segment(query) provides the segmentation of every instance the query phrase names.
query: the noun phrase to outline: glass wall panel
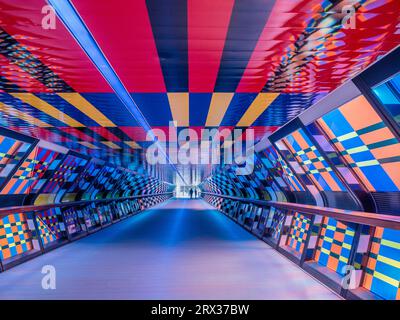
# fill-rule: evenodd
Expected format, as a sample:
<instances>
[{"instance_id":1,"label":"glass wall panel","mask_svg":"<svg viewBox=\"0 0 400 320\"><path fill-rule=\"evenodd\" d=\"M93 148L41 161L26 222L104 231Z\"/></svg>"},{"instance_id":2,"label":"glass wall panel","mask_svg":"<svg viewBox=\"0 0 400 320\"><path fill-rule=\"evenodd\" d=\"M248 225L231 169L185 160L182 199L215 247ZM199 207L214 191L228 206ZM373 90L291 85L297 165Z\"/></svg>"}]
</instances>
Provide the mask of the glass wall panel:
<instances>
[{"instance_id":1,"label":"glass wall panel","mask_svg":"<svg viewBox=\"0 0 400 320\"><path fill-rule=\"evenodd\" d=\"M384 107L389 115L392 116L396 123L400 126L400 73L394 77L379 85L373 88L373 92L377 97Z\"/></svg>"},{"instance_id":2,"label":"glass wall panel","mask_svg":"<svg viewBox=\"0 0 400 320\"><path fill-rule=\"evenodd\" d=\"M398 140L385 124L377 113L369 103L364 96L360 96L325 115L317 121L345 161L354 171L367 189L372 192L378 191L383 192L390 192L399 191L400 185L400 145Z\"/></svg>"}]
</instances>

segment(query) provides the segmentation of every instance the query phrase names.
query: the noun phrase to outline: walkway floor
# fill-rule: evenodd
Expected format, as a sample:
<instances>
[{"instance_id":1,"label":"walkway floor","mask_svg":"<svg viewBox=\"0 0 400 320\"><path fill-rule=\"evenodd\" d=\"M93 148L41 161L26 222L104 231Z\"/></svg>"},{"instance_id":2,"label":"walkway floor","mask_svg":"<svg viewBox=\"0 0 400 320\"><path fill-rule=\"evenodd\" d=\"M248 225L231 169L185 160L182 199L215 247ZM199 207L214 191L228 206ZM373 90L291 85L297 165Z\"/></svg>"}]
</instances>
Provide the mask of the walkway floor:
<instances>
[{"instance_id":1,"label":"walkway floor","mask_svg":"<svg viewBox=\"0 0 400 320\"><path fill-rule=\"evenodd\" d=\"M336 295L267 245L250 234L201 200L171 200L99 232L48 253L0 274L0 299L339 299ZM41 270L44 265L53 265L56 270L56 290L44 290L41 285L42 277Z\"/></svg>"}]
</instances>

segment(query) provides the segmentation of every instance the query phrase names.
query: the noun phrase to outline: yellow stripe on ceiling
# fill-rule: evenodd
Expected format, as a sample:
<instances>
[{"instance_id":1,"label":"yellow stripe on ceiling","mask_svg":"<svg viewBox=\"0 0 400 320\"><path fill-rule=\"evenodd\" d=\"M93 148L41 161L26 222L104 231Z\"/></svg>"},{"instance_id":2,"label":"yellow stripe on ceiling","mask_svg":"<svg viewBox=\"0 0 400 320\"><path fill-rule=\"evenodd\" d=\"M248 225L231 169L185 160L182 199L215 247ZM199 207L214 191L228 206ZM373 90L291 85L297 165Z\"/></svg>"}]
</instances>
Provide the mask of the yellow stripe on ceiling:
<instances>
[{"instance_id":1,"label":"yellow stripe on ceiling","mask_svg":"<svg viewBox=\"0 0 400 320\"><path fill-rule=\"evenodd\" d=\"M78 141L78 143L80 143L82 145L91 149L100 149L100 148L96 146L89 142L85 141Z\"/></svg>"},{"instance_id":2,"label":"yellow stripe on ceiling","mask_svg":"<svg viewBox=\"0 0 400 320\"><path fill-rule=\"evenodd\" d=\"M187 93L168 93L168 98L172 115L173 116L173 120L177 122L177 127L181 126L186 127L184 126L189 126L189 93L185 92Z\"/></svg>"},{"instance_id":3,"label":"yellow stripe on ceiling","mask_svg":"<svg viewBox=\"0 0 400 320\"><path fill-rule=\"evenodd\" d=\"M125 145L126 144L132 148L133 149L141 149L141 147L134 141L125 141Z\"/></svg>"},{"instance_id":4,"label":"yellow stripe on ceiling","mask_svg":"<svg viewBox=\"0 0 400 320\"><path fill-rule=\"evenodd\" d=\"M83 113L103 127L116 127L116 125L101 112L94 106L82 96L78 93L58 93L59 96L75 107Z\"/></svg>"},{"instance_id":5,"label":"yellow stripe on ceiling","mask_svg":"<svg viewBox=\"0 0 400 320\"><path fill-rule=\"evenodd\" d=\"M110 148L115 149L121 149L121 147L111 141L101 141L101 143L102 143Z\"/></svg>"},{"instance_id":6,"label":"yellow stripe on ceiling","mask_svg":"<svg viewBox=\"0 0 400 320\"><path fill-rule=\"evenodd\" d=\"M219 126L234 95L234 93L213 93L210 105L206 122L206 126Z\"/></svg>"},{"instance_id":7,"label":"yellow stripe on ceiling","mask_svg":"<svg viewBox=\"0 0 400 320\"><path fill-rule=\"evenodd\" d=\"M45 101L30 93L12 93L11 95L32 106L41 111L62 122L63 122L72 127L86 127L84 125L62 112Z\"/></svg>"},{"instance_id":8,"label":"yellow stripe on ceiling","mask_svg":"<svg viewBox=\"0 0 400 320\"><path fill-rule=\"evenodd\" d=\"M40 127L45 127L43 128L49 127L53 127L52 125L47 123L32 116L28 114L14 108L6 104L0 102L0 111L1 111L7 114L25 121L29 123L30 124Z\"/></svg>"},{"instance_id":9,"label":"yellow stripe on ceiling","mask_svg":"<svg viewBox=\"0 0 400 320\"><path fill-rule=\"evenodd\" d=\"M257 119L268 107L279 95L279 93L259 93L256 98L249 107L245 113L237 124L237 126L242 127L247 127L252 125Z\"/></svg>"}]
</instances>

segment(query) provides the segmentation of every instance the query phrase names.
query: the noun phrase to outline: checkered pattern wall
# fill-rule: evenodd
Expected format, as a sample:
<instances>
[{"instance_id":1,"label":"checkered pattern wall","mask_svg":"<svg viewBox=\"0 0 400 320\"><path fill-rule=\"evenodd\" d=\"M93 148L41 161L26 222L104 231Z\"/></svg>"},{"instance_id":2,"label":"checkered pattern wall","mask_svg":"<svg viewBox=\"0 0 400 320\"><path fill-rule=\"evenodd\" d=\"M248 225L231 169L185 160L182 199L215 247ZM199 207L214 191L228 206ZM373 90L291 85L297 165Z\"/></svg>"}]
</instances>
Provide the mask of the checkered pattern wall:
<instances>
[{"instance_id":1,"label":"checkered pattern wall","mask_svg":"<svg viewBox=\"0 0 400 320\"><path fill-rule=\"evenodd\" d=\"M86 191L89 187L95 178L99 173L101 169L101 164L94 160L91 160L88 166L85 167L85 168L79 176L68 189L64 197L65 199L72 200L79 200L78 193Z\"/></svg>"},{"instance_id":2,"label":"checkered pattern wall","mask_svg":"<svg viewBox=\"0 0 400 320\"><path fill-rule=\"evenodd\" d=\"M86 193L85 191L84 199L90 199L101 198L103 194L101 193L105 191L107 181L109 180L112 173L116 170L115 168L110 166L104 165L99 175L94 179L92 184L87 191Z\"/></svg>"},{"instance_id":3,"label":"checkered pattern wall","mask_svg":"<svg viewBox=\"0 0 400 320\"><path fill-rule=\"evenodd\" d=\"M113 188L120 180L123 174L123 170L119 168L117 168L117 169L113 171L109 180L107 181L106 182L105 186L105 190L109 191L113 189Z\"/></svg>"},{"instance_id":4,"label":"checkered pattern wall","mask_svg":"<svg viewBox=\"0 0 400 320\"><path fill-rule=\"evenodd\" d=\"M67 155L65 159L59 165L56 170L48 180L41 191L41 193L49 193L56 194L63 186L66 182L70 182L74 180L77 176L77 171L88 162L86 159L81 158L71 155Z\"/></svg>"},{"instance_id":5,"label":"checkered pattern wall","mask_svg":"<svg viewBox=\"0 0 400 320\"><path fill-rule=\"evenodd\" d=\"M279 154L275 149L275 148L271 146L266 149L262 152L267 159L268 159L269 163L265 163L267 167L271 167L270 169L273 173L276 178L280 178L284 181L287 190L294 191L306 191L302 185L291 169L286 163L285 161ZM271 162L272 166L268 164ZM280 184L282 187L283 185L281 182Z\"/></svg>"},{"instance_id":6,"label":"checkered pattern wall","mask_svg":"<svg viewBox=\"0 0 400 320\"><path fill-rule=\"evenodd\" d=\"M17 165L21 158L30 146L30 144L8 137L0 135L0 187L11 171Z\"/></svg>"},{"instance_id":7,"label":"checkered pattern wall","mask_svg":"<svg viewBox=\"0 0 400 320\"><path fill-rule=\"evenodd\" d=\"M36 186L40 179L42 178L52 161L56 159L59 153L40 147L35 147L21 165L12 177L3 188L0 193L1 195L10 194L26 194L33 193L37 190Z\"/></svg>"},{"instance_id":8,"label":"checkered pattern wall","mask_svg":"<svg viewBox=\"0 0 400 320\"><path fill-rule=\"evenodd\" d=\"M258 199L259 197L259 196L255 188L252 183L251 184L250 177L247 175L243 175L235 174L237 178L238 182L239 180L242 186L245 191L246 197L249 197L253 199Z\"/></svg>"},{"instance_id":9,"label":"checkered pattern wall","mask_svg":"<svg viewBox=\"0 0 400 320\"><path fill-rule=\"evenodd\" d=\"M286 244L298 252L303 253L308 234L310 230L311 223L311 219L307 217L303 214L296 212L293 217L291 224L289 233Z\"/></svg>"},{"instance_id":10,"label":"checkered pattern wall","mask_svg":"<svg viewBox=\"0 0 400 320\"><path fill-rule=\"evenodd\" d=\"M276 209L272 219L272 222L270 230L270 235L275 241L279 240L280 235L284 225L286 217L286 214L280 210L278 209Z\"/></svg>"},{"instance_id":11,"label":"checkered pattern wall","mask_svg":"<svg viewBox=\"0 0 400 320\"><path fill-rule=\"evenodd\" d=\"M297 161L302 167L319 191L346 191L345 187L322 155L303 129L299 129L283 139L284 141L291 152Z\"/></svg>"},{"instance_id":12,"label":"checkered pattern wall","mask_svg":"<svg viewBox=\"0 0 400 320\"><path fill-rule=\"evenodd\" d=\"M318 263L344 276L344 267L348 264L355 234L355 226L352 224L345 224L332 218L324 217L321 227L314 258Z\"/></svg>"},{"instance_id":13,"label":"checkered pattern wall","mask_svg":"<svg viewBox=\"0 0 400 320\"><path fill-rule=\"evenodd\" d=\"M400 231L381 228L376 228L373 238L365 271L363 286L374 293L386 299L395 299L400 300L400 235Z\"/></svg>"},{"instance_id":14,"label":"checkered pattern wall","mask_svg":"<svg viewBox=\"0 0 400 320\"><path fill-rule=\"evenodd\" d=\"M23 253L29 251L33 249L32 239L32 235L30 230L28 226L27 220L24 214L12 214L0 219L0 259L5 260Z\"/></svg>"},{"instance_id":15,"label":"checkered pattern wall","mask_svg":"<svg viewBox=\"0 0 400 320\"><path fill-rule=\"evenodd\" d=\"M203 182L201 186L204 191L213 193L220 194L235 196L242 196L241 191L235 186L230 179L222 169L218 169L213 175L209 177Z\"/></svg>"},{"instance_id":16,"label":"checkered pattern wall","mask_svg":"<svg viewBox=\"0 0 400 320\"><path fill-rule=\"evenodd\" d=\"M257 134L256 139L274 131L395 47L400 43L397 14L400 4L395 0L357 0L357 32L346 30L341 11L344 1L312 0L191 1L133 0L120 0L117 5L109 1L86 0L73 2L75 8L151 127L160 128L168 126L168 122L174 120L182 127L255 127ZM74 37L58 19L56 31L50 33L39 26L42 7L48 3L44 0L31 0L28 7L25 0L3 0L5 7L12 7L12 11L4 10L2 17L2 43L0 65L4 71L0 79L0 109L6 116L3 120L6 126L16 128L22 132L63 144L67 148L105 160L109 163L126 166L134 161L138 149L146 147L146 134L84 52L77 45ZM134 28L109 28L120 24ZM210 22L218 24L210 28Z\"/></svg>"},{"instance_id":17,"label":"checkered pattern wall","mask_svg":"<svg viewBox=\"0 0 400 320\"><path fill-rule=\"evenodd\" d=\"M322 129L316 121L307 125L307 131L311 134L325 154L325 157L330 160L339 172L341 176L350 188L354 191L364 190L363 186L362 186L349 166L347 166L344 160L339 153L337 153L333 145L329 141L327 137L324 133Z\"/></svg>"},{"instance_id":18,"label":"checkered pattern wall","mask_svg":"<svg viewBox=\"0 0 400 320\"><path fill-rule=\"evenodd\" d=\"M394 192L400 190L400 177L399 173L400 161L400 143L373 108L368 102L364 96L360 96L332 111L317 121L319 123L346 162L355 172L369 191Z\"/></svg>"},{"instance_id":19,"label":"checkered pattern wall","mask_svg":"<svg viewBox=\"0 0 400 320\"><path fill-rule=\"evenodd\" d=\"M50 233L57 239L59 239L63 237L62 224L63 224L60 210L57 208L53 208L55 209L52 209L37 213L37 216L40 221L48 228Z\"/></svg>"},{"instance_id":20,"label":"checkered pattern wall","mask_svg":"<svg viewBox=\"0 0 400 320\"><path fill-rule=\"evenodd\" d=\"M48 245L48 244L53 242L57 240L58 238L55 233L51 230L47 224L40 216L36 216L37 226L40 238L41 238L44 245Z\"/></svg>"},{"instance_id":21,"label":"checkered pattern wall","mask_svg":"<svg viewBox=\"0 0 400 320\"><path fill-rule=\"evenodd\" d=\"M81 226L79 222L78 213L74 208L69 208L63 212L64 217L66 226L69 233L69 234L73 234L82 230Z\"/></svg>"}]
</instances>

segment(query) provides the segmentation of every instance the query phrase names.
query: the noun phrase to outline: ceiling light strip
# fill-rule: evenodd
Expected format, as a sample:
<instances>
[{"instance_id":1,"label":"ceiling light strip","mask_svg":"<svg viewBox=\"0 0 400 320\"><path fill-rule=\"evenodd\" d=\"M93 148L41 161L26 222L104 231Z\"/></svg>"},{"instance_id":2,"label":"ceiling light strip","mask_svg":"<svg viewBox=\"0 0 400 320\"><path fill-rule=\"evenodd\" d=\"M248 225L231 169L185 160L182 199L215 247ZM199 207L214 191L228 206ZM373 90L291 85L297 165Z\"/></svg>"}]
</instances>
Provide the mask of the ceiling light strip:
<instances>
[{"instance_id":1,"label":"ceiling light strip","mask_svg":"<svg viewBox=\"0 0 400 320\"><path fill-rule=\"evenodd\" d=\"M66 27L100 72L130 113L133 115L136 120L150 136L152 140L158 143L156 137L147 121L118 76L104 54L77 11L70 0L48 0L48 2L54 9L56 13ZM159 145L159 149L168 160L170 164L178 174L184 183L186 183L183 177L177 169L169 160L168 156L163 148Z\"/></svg>"}]
</instances>

